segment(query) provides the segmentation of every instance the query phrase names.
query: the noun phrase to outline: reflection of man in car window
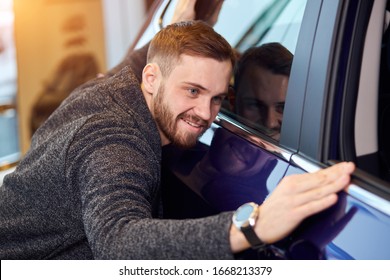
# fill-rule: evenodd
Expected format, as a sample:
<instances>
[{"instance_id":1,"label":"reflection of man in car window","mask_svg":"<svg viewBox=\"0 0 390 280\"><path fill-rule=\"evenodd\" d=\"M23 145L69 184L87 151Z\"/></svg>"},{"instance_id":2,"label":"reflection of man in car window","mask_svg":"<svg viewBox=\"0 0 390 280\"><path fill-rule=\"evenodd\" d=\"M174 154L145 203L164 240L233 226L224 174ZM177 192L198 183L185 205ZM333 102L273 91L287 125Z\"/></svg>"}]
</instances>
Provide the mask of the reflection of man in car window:
<instances>
[{"instance_id":1,"label":"reflection of man in car window","mask_svg":"<svg viewBox=\"0 0 390 280\"><path fill-rule=\"evenodd\" d=\"M255 126L260 125L262 130L265 130L267 134L276 140L279 140L286 94L293 56L290 51L278 43L269 43L260 46L251 48L244 53L239 61L235 75L235 89L236 93L235 112L239 115L254 123Z\"/></svg>"},{"instance_id":2,"label":"reflection of man in car window","mask_svg":"<svg viewBox=\"0 0 390 280\"><path fill-rule=\"evenodd\" d=\"M216 129L209 151L199 164L199 170L201 170L209 176L210 180L202 186L202 194L203 198L220 211L226 211L235 209L242 204L251 201L261 204L268 194L267 184L266 182L271 172L276 167L276 160L265 152L261 152L258 148L249 144L243 139L224 129Z\"/></svg>"}]
</instances>

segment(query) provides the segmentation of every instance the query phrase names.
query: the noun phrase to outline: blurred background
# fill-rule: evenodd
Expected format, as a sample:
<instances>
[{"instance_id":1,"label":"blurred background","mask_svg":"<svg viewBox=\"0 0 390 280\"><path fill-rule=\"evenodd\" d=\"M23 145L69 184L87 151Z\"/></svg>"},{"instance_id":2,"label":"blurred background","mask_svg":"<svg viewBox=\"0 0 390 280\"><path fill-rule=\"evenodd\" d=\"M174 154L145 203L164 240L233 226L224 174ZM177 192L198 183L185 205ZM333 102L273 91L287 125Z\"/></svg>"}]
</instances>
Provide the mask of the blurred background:
<instances>
[{"instance_id":1,"label":"blurred background","mask_svg":"<svg viewBox=\"0 0 390 280\"><path fill-rule=\"evenodd\" d=\"M135 39L146 18L147 13L153 4L153 0L32 0L0 0L0 173L14 166L20 158L29 148L31 136L43 121L75 87L118 64L123 58Z\"/></svg>"}]
</instances>

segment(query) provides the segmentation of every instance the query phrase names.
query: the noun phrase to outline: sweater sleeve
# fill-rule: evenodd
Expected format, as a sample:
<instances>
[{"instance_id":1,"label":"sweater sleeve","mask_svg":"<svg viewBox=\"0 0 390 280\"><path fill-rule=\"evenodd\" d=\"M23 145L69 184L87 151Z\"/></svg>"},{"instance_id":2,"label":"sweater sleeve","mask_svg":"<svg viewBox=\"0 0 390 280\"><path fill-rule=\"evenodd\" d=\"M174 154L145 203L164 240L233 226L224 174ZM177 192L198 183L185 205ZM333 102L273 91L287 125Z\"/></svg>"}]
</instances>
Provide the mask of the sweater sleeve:
<instances>
[{"instance_id":1,"label":"sweater sleeve","mask_svg":"<svg viewBox=\"0 0 390 280\"><path fill-rule=\"evenodd\" d=\"M77 134L68 152L67 173L68 183L79 188L82 208L82 216L87 238L95 258L100 259L233 259L229 244L229 231L232 213L226 213L201 219L173 220L156 219L152 215L154 202L158 197L160 178L160 157L151 146L146 135L139 130L135 121L123 123L116 119L94 117L87 121Z\"/></svg>"}]
</instances>

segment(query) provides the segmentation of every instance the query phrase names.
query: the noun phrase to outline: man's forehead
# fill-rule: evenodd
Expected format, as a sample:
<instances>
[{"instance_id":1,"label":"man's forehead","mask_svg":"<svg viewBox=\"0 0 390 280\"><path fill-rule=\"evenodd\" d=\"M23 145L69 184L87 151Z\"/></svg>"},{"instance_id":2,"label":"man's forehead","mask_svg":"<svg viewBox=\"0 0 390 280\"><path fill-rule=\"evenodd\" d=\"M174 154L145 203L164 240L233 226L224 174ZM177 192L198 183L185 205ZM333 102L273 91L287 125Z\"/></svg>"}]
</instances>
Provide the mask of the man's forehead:
<instances>
[{"instance_id":1,"label":"man's forehead","mask_svg":"<svg viewBox=\"0 0 390 280\"><path fill-rule=\"evenodd\" d=\"M195 74L200 74L209 72L218 69L218 73L214 73L217 75L220 74L225 75L226 73L229 77L229 81L232 74L232 70L233 68L230 62L230 60L222 61L213 58L207 57L182 54L174 64L172 69L179 68L178 72L181 68L185 68Z\"/></svg>"},{"instance_id":2,"label":"man's forehead","mask_svg":"<svg viewBox=\"0 0 390 280\"><path fill-rule=\"evenodd\" d=\"M177 61L190 60L194 60L201 59L213 61L218 62L231 62L230 59L221 60L213 57L204 55L196 54L182 53L177 57Z\"/></svg>"},{"instance_id":3,"label":"man's forehead","mask_svg":"<svg viewBox=\"0 0 390 280\"><path fill-rule=\"evenodd\" d=\"M221 62L214 59L193 56L183 55L178 63L174 65L172 71L167 79L168 83L172 83L184 85L191 85L205 89L208 91L220 94L227 92L232 73L231 65L226 62Z\"/></svg>"}]
</instances>

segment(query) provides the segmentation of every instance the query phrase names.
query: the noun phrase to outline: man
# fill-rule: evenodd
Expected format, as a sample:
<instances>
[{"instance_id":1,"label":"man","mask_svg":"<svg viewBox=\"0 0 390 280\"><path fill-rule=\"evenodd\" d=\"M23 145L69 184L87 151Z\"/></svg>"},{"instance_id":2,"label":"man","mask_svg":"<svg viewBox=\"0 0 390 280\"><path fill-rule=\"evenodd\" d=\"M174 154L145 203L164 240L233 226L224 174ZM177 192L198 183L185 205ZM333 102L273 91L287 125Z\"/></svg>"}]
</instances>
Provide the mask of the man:
<instances>
[{"instance_id":1,"label":"man","mask_svg":"<svg viewBox=\"0 0 390 280\"><path fill-rule=\"evenodd\" d=\"M253 125L258 126L274 139L279 140L287 89L293 56L290 51L279 43L269 43L256 47L250 48L243 54L239 61L235 75L235 109L237 114L250 121Z\"/></svg>"},{"instance_id":2,"label":"man","mask_svg":"<svg viewBox=\"0 0 390 280\"><path fill-rule=\"evenodd\" d=\"M141 88L130 68L126 67L112 77L101 79L72 93L33 137L30 150L14 172L6 177L0 191L0 259L37 259L41 258L74 259L226 259L233 258L233 254L249 248L250 244L242 232L231 222L233 213L227 212L215 216L194 220L161 220L159 191L161 146L172 142L182 147L191 147L213 121L227 92L234 61L233 51L227 42L208 25L201 22L187 22L168 26L159 32L152 41L149 50L147 64L143 70ZM259 209L253 234L264 243L273 243L287 236L304 218L328 207L336 202L336 193L346 187L354 164L343 163L317 173L287 177Z\"/></svg>"}]
</instances>

